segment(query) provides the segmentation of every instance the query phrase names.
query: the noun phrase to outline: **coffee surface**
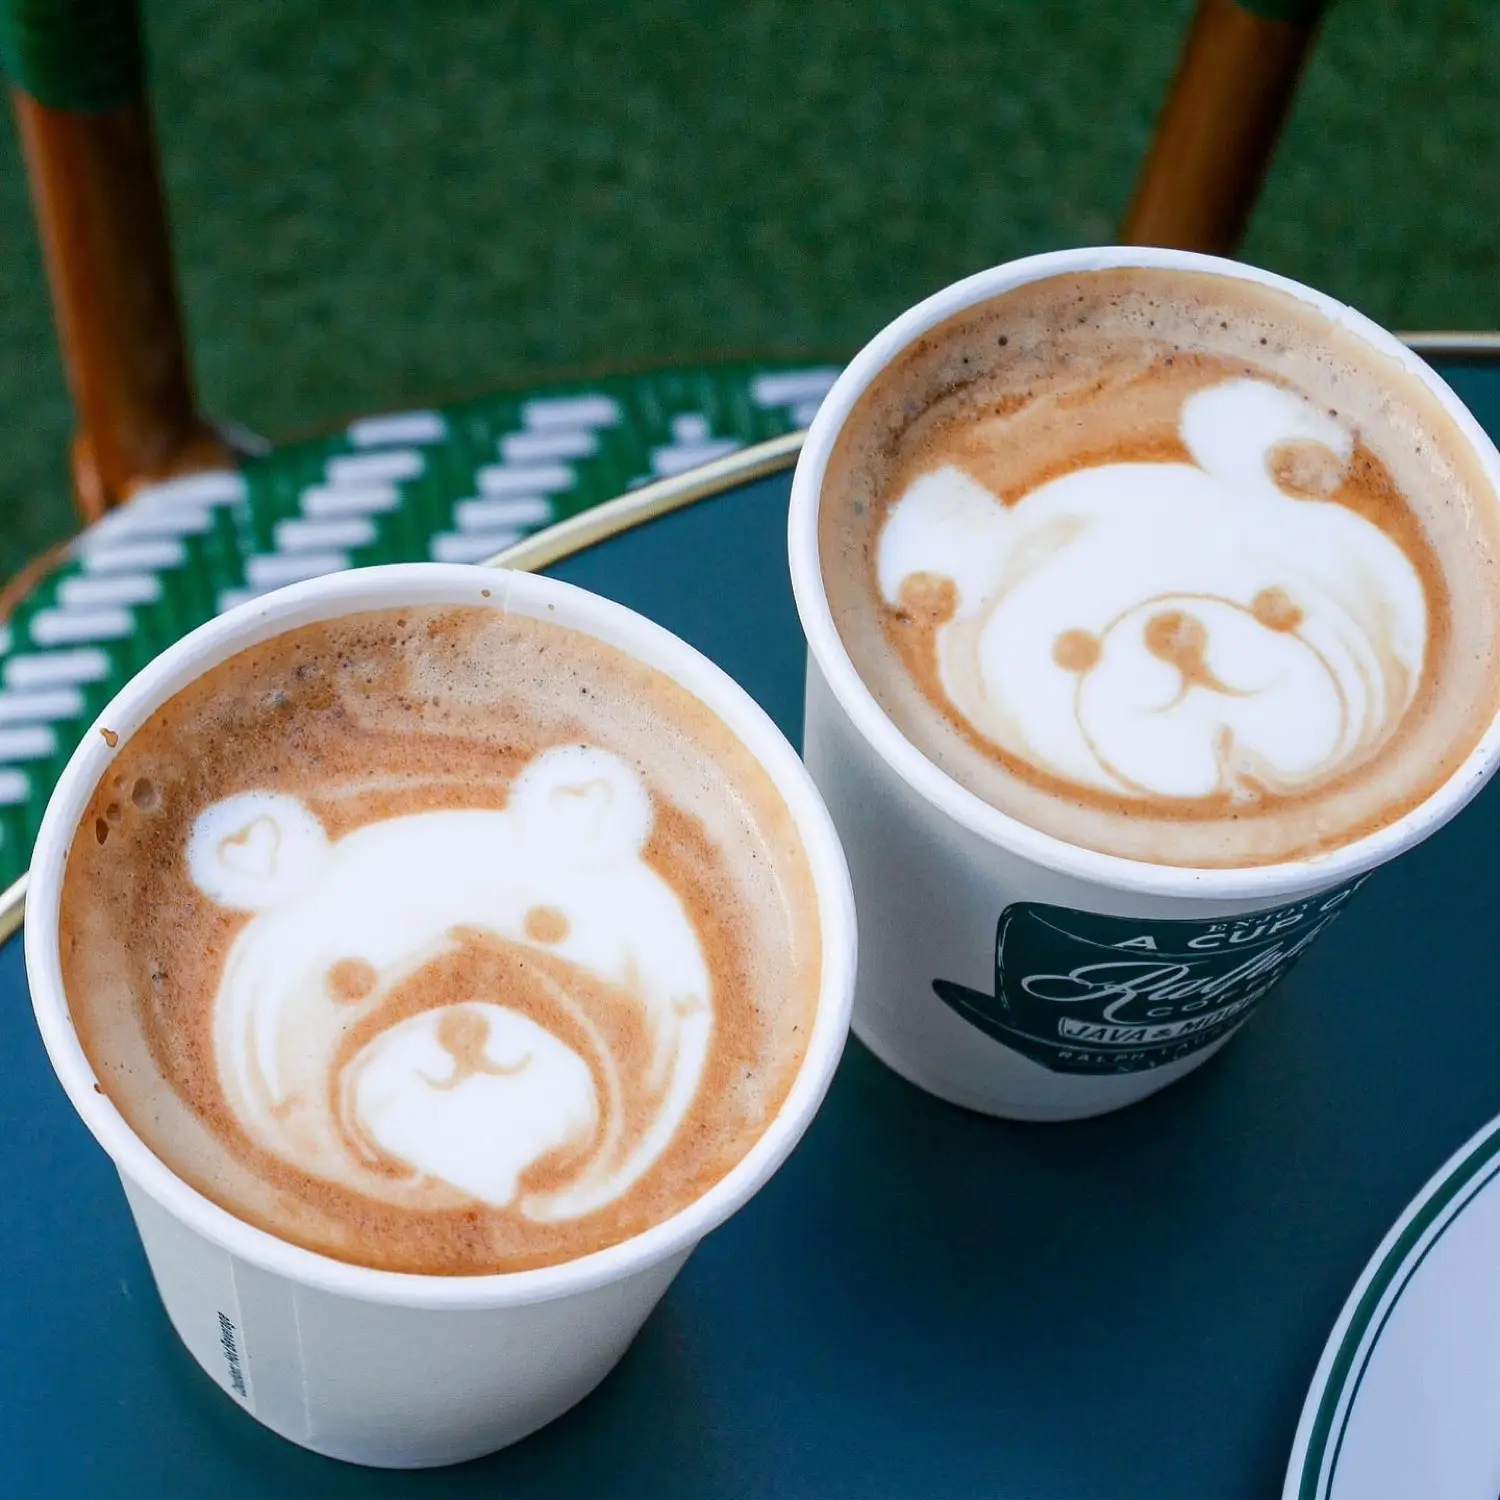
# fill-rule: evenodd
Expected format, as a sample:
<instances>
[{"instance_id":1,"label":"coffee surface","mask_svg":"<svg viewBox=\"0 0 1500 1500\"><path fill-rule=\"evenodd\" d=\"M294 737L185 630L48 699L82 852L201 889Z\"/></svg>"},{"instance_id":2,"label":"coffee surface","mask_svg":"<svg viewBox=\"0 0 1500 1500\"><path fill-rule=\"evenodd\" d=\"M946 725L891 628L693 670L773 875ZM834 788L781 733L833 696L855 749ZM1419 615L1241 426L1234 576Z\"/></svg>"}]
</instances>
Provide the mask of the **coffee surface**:
<instances>
[{"instance_id":1,"label":"coffee surface","mask_svg":"<svg viewBox=\"0 0 1500 1500\"><path fill-rule=\"evenodd\" d=\"M943 771L1004 812L1073 844L1140 860L1199 867L1247 866L1310 856L1354 840L1413 809L1455 771L1493 718L1500 593L1500 506L1470 446L1432 392L1394 361L1283 291L1206 273L1133 268L1058 276L1018 287L933 329L882 373L853 410L828 464L820 507L820 562L833 616L856 670L900 731Z\"/></svg>"},{"instance_id":2,"label":"coffee surface","mask_svg":"<svg viewBox=\"0 0 1500 1500\"><path fill-rule=\"evenodd\" d=\"M59 926L64 982L78 1035L105 1091L137 1133L179 1175L231 1212L287 1240L361 1265L420 1273L478 1274L557 1263L624 1240L696 1199L741 1159L780 1107L804 1054L818 996L820 941L812 879L789 812L763 768L708 708L665 676L583 633L496 609L426 607L368 613L294 630L222 662L166 703L118 749L79 826L66 867Z\"/></svg>"}]
</instances>

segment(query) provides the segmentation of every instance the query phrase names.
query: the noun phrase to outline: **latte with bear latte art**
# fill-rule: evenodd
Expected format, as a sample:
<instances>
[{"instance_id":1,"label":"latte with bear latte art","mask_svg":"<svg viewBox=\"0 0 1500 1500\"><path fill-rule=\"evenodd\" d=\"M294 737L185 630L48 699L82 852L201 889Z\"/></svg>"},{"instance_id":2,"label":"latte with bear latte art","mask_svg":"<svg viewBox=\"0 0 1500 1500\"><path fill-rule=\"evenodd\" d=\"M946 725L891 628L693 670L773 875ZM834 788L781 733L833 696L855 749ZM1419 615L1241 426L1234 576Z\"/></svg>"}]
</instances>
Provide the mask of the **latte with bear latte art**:
<instances>
[{"instance_id":1,"label":"latte with bear latte art","mask_svg":"<svg viewBox=\"0 0 1500 1500\"><path fill-rule=\"evenodd\" d=\"M1073 844L1135 859L1189 866L1248 866L1306 857L1346 844L1412 810L1456 770L1495 714L1500 508L1470 444L1429 388L1389 358L1283 290L1203 272L1127 268L1055 276L1016 287L933 328L876 377L843 427L824 480L818 545L831 611L857 672L901 733L954 779L1002 811Z\"/></svg>"},{"instance_id":2,"label":"latte with bear latte art","mask_svg":"<svg viewBox=\"0 0 1500 1500\"><path fill-rule=\"evenodd\" d=\"M810 873L789 813L769 777L713 712L662 674L577 631L492 609L417 607L355 615L290 631L208 670L121 744L78 829L65 872L59 929L64 981L79 1037L106 1092L138 1134L180 1176L231 1212L288 1240L364 1266L425 1273L476 1274L556 1263L619 1242L699 1197L744 1155L776 1113L800 1065L816 1005L821 949Z\"/></svg>"}]
</instances>

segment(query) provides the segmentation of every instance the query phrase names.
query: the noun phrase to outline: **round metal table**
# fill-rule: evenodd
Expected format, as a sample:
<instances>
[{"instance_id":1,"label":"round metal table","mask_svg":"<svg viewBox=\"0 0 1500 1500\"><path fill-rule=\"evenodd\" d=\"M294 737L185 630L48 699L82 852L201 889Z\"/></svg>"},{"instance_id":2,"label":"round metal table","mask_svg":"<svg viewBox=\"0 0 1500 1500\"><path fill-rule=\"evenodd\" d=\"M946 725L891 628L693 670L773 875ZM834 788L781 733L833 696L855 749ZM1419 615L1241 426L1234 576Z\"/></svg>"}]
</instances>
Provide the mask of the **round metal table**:
<instances>
[{"instance_id":1,"label":"round metal table","mask_svg":"<svg viewBox=\"0 0 1500 1500\"><path fill-rule=\"evenodd\" d=\"M839 1496L1249 1500L1278 1492L1304 1392L1340 1303L1381 1234L1429 1173L1500 1105L1500 1008L1492 994L1493 850L1500 845L1500 784L1426 845L1376 878L1226 1053L1167 1092L1118 1115L1073 1125L1019 1126L973 1116L923 1096L851 1044L825 1109L790 1163L748 1209L701 1247L617 1371L577 1410L514 1449L458 1469L400 1474L359 1470L308 1455L261 1429L209 1383L179 1346L161 1311L114 1175L55 1085L32 1024L18 940L0 947L0 1275L0 1494L27 1497L461 1496L831 1500ZM644 611L716 658L797 738L804 652L783 562L787 477L782 473L628 531L555 565L555 573ZM1477 365L1454 381L1493 431L1500 423L1500 379Z\"/></svg>"}]
</instances>

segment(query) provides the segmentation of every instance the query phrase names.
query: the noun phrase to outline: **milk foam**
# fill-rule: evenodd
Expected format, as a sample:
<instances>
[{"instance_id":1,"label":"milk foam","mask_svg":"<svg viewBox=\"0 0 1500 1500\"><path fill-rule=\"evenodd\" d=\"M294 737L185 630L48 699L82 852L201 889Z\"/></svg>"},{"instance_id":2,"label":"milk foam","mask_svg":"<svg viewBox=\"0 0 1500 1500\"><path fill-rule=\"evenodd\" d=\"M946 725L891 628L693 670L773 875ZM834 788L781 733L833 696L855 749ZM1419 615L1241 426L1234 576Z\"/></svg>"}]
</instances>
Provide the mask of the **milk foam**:
<instances>
[{"instance_id":1,"label":"milk foam","mask_svg":"<svg viewBox=\"0 0 1500 1500\"><path fill-rule=\"evenodd\" d=\"M415 1274L490 1274L559 1263L625 1241L694 1201L732 1170L775 1117L796 1078L818 1007L822 948L815 886L794 820L772 778L719 716L671 678L588 634L499 607L428 605L362 613L294 628L208 669L115 746L68 854L58 939L71 1016L101 1086L145 1144L195 1190L280 1239L359 1264Z\"/></svg>"},{"instance_id":2,"label":"milk foam","mask_svg":"<svg viewBox=\"0 0 1500 1500\"><path fill-rule=\"evenodd\" d=\"M959 311L901 352L858 397L826 461L817 513L818 559L829 610L853 668L893 728L940 772L1010 818L1067 843L1122 858L1192 868L1254 867L1320 856L1404 818L1456 774L1500 708L1500 500L1486 459L1436 388L1402 358L1288 290L1216 272L1127 266L1040 277Z\"/></svg>"},{"instance_id":3,"label":"milk foam","mask_svg":"<svg viewBox=\"0 0 1500 1500\"><path fill-rule=\"evenodd\" d=\"M661 1158L698 1094L715 1024L713 989L699 938L679 896L642 857L654 818L641 777L613 753L582 745L548 749L524 767L504 808L432 810L370 822L333 841L303 802L283 793L250 790L211 804L195 820L185 855L191 879L212 901L253 914L228 952L213 1007L213 1043L223 1095L238 1124L261 1147L302 1170L397 1206L432 1209L466 1201L516 1210L536 1223L576 1219L618 1199ZM651 1046L648 1087L653 1106L644 1127L626 1128L621 1068L577 993L554 995L589 1042L585 1054L497 996L480 993L381 1025L393 991L463 939L470 930L556 958L642 1012ZM528 1192L526 1173L562 1151L570 1164L559 1184ZM379 1029L349 1053L348 1038L373 1020Z\"/></svg>"},{"instance_id":4,"label":"milk foam","mask_svg":"<svg viewBox=\"0 0 1500 1500\"><path fill-rule=\"evenodd\" d=\"M958 467L947 465L920 475L891 507L877 544L877 584L887 604L898 606L908 581L922 576L951 582L955 608L937 633L938 672L948 703L979 735L1046 775L1119 798L1256 800L1308 791L1367 761L1388 741L1419 688L1428 636L1428 608L1422 580L1404 552L1375 523L1340 504L1282 490L1271 470L1277 450L1293 444L1318 444L1333 467L1348 463L1355 446L1351 431L1301 397L1263 380L1240 377L1196 391L1181 406L1178 432L1193 462L1124 462L1081 468L1035 487L1009 506Z\"/></svg>"}]
</instances>

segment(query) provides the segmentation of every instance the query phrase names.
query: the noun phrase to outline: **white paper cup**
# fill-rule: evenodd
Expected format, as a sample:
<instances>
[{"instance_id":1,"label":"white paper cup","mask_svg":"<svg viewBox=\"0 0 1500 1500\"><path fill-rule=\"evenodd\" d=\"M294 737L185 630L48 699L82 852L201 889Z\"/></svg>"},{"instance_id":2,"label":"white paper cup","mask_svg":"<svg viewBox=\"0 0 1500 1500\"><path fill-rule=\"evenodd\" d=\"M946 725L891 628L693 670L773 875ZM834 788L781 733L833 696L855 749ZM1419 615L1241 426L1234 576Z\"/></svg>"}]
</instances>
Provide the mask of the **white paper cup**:
<instances>
[{"instance_id":1,"label":"white paper cup","mask_svg":"<svg viewBox=\"0 0 1500 1500\"><path fill-rule=\"evenodd\" d=\"M1297 283L1235 262L1172 250L1114 246L1043 254L979 273L930 297L880 332L847 367L818 411L794 475L789 526L790 565L797 606L809 645L804 755L842 837L855 885L862 941L853 1030L890 1067L940 1097L985 1113L1048 1121L1094 1115L1137 1101L1192 1070L1224 1043L1366 874L1426 837L1468 803L1493 771L1500 748L1500 724L1494 723L1452 777L1413 811L1358 841L1309 859L1247 868L1197 869L1142 863L1077 847L1024 825L978 798L926 759L896 728L856 673L833 621L819 566L818 516L825 471L842 428L865 389L908 345L958 312L1023 283L1055 275L1124 266L1175 268L1261 283L1294 294L1425 383L1448 411L1500 495L1500 454L1449 387L1419 357L1363 315Z\"/></svg>"},{"instance_id":2,"label":"white paper cup","mask_svg":"<svg viewBox=\"0 0 1500 1500\"><path fill-rule=\"evenodd\" d=\"M847 869L829 817L796 754L766 715L725 673L673 635L627 609L555 580L464 566L416 564L366 569L299 584L239 607L198 629L147 666L102 713L65 769L44 816L31 868L24 948L33 1003L50 1059L74 1106L118 1169L163 1302L178 1334L207 1373L247 1411L279 1434L325 1455L370 1465L406 1468L454 1463L509 1445L560 1415L592 1390L612 1368L700 1239L747 1202L791 1152L823 1099L847 1036L855 960L854 908ZM170 695L236 652L295 627L357 611L423 604L475 604L547 619L603 640L670 676L711 708L764 766L794 817L814 879L822 937L822 971L817 1011L805 1058L782 1108L744 1158L701 1198L635 1238L563 1264L510 1274L452 1277L402 1274L358 1267L291 1245L233 1216L182 1182L135 1135L102 1092L74 1031L63 991L58 952L58 894L75 826L113 753L100 731L107 727L123 743Z\"/></svg>"}]
</instances>

